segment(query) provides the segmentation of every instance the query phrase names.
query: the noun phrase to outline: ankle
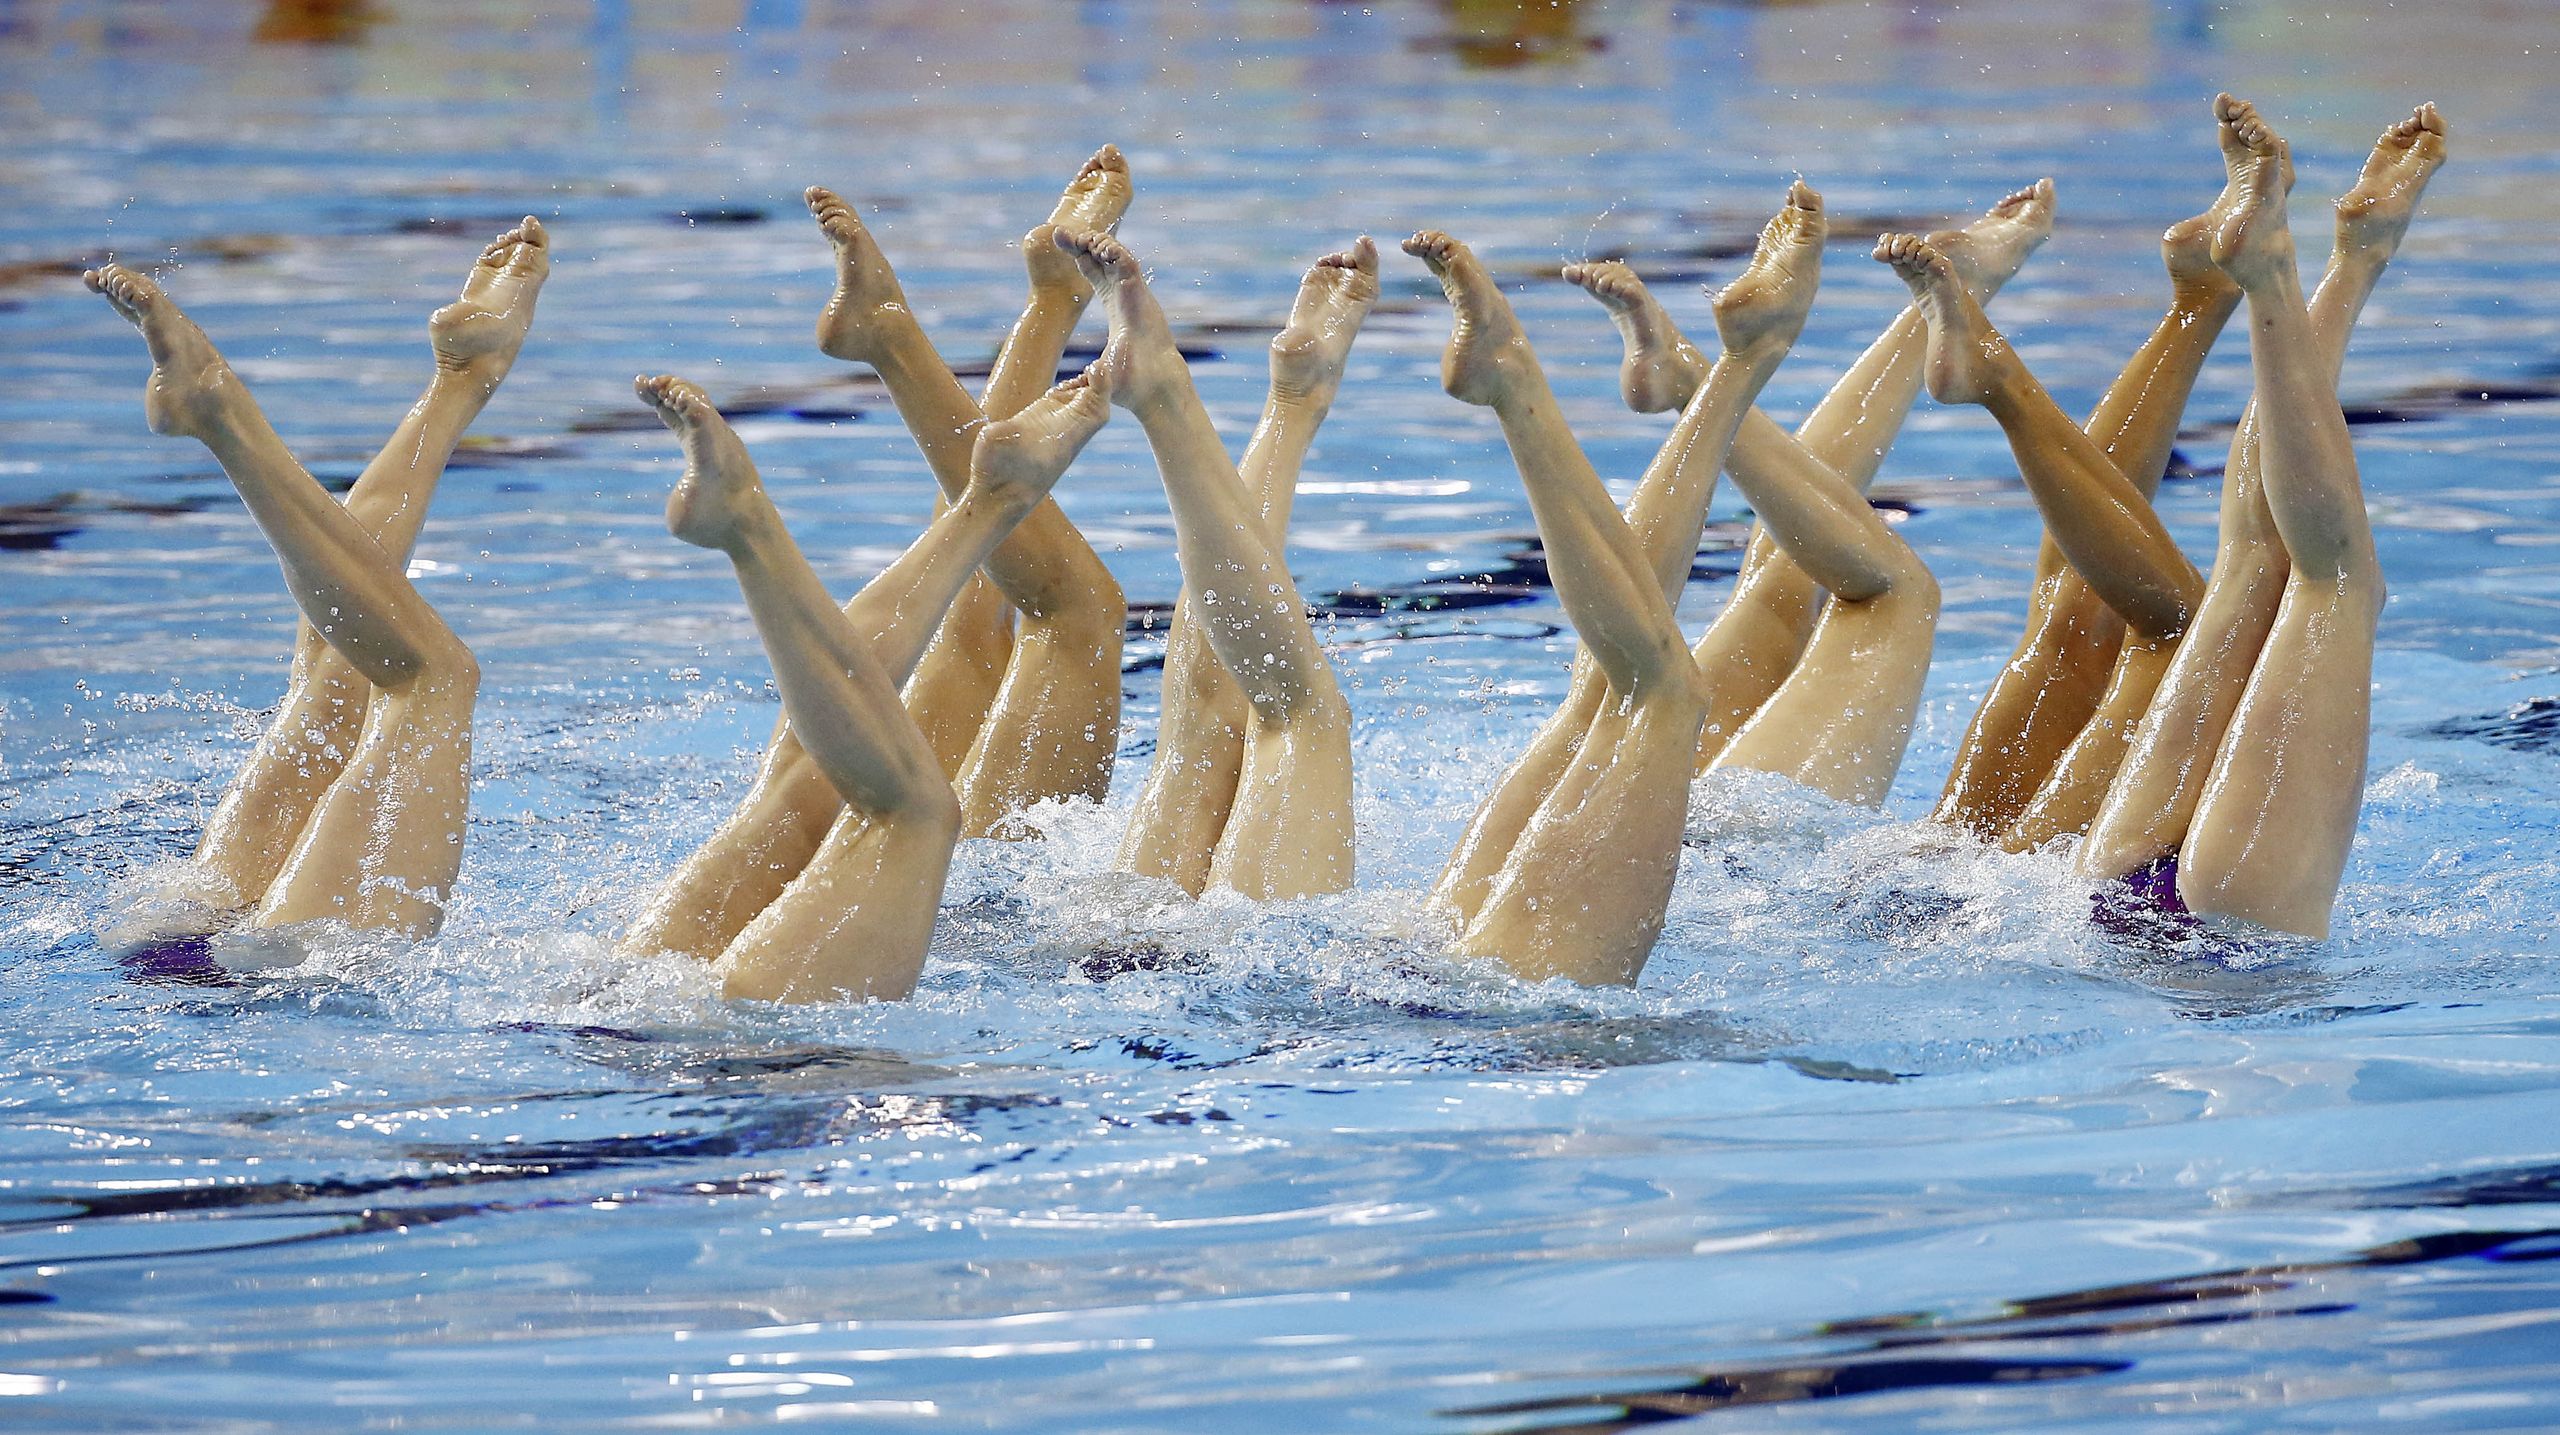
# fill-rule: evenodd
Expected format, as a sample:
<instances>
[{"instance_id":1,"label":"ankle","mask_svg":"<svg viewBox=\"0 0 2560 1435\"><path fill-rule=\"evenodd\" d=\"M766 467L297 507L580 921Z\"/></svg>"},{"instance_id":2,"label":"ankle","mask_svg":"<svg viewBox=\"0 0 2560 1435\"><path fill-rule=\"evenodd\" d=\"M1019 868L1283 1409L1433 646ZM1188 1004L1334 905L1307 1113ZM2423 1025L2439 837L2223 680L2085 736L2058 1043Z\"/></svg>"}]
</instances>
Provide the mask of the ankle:
<instances>
[{"instance_id":1,"label":"ankle","mask_svg":"<svg viewBox=\"0 0 2560 1435\"><path fill-rule=\"evenodd\" d=\"M2174 282L2170 313L2173 317L2191 321L2200 319L2227 318L2243 301L2243 292L2238 284L2217 271L2211 275L2182 276Z\"/></svg>"},{"instance_id":2,"label":"ankle","mask_svg":"<svg viewBox=\"0 0 2560 1435\"><path fill-rule=\"evenodd\" d=\"M512 358L502 359L490 356L456 362L439 355L434 373L421 401L429 405L462 409L466 421L487 404L511 368Z\"/></svg>"},{"instance_id":3,"label":"ankle","mask_svg":"<svg viewBox=\"0 0 2560 1435\"><path fill-rule=\"evenodd\" d=\"M1081 274L1070 270L1070 277L1062 279L1035 274L1029 284L1029 305L1034 308L1054 311L1067 310L1079 313L1090 304L1095 292L1094 287L1082 279Z\"/></svg>"}]
</instances>

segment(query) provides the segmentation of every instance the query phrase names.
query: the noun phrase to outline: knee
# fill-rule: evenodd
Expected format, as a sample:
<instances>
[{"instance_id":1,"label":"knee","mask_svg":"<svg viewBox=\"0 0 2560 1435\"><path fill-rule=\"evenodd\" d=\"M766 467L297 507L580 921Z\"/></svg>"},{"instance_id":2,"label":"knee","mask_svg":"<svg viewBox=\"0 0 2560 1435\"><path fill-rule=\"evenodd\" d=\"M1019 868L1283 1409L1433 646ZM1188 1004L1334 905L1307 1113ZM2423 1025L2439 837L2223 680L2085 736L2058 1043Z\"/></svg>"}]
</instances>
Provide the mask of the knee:
<instances>
[{"instance_id":1,"label":"knee","mask_svg":"<svg viewBox=\"0 0 2560 1435\"><path fill-rule=\"evenodd\" d=\"M481 667L474 653L449 630L436 635L435 640L422 644L417 667L411 683L413 688L468 705L475 701L482 677Z\"/></svg>"},{"instance_id":2,"label":"knee","mask_svg":"<svg viewBox=\"0 0 2560 1435\"><path fill-rule=\"evenodd\" d=\"M1036 612L1026 607L1025 616L1052 627L1064 641L1090 647L1107 641L1116 646L1127 623L1127 604L1124 590L1099 559L1088 553L1048 595Z\"/></svg>"},{"instance_id":3,"label":"knee","mask_svg":"<svg viewBox=\"0 0 2560 1435\"><path fill-rule=\"evenodd\" d=\"M1877 596L1888 596L1899 605L1925 617L1932 625L1943 603L1940 585L1923 560L1915 553L1904 548L1896 554L1888 569L1889 585L1886 593Z\"/></svg>"},{"instance_id":4,"label":"knee","mask_svg":"<svg viewBox=\"0 0 2560 1435\"><path fill-rule=\"evenodd\" d=\"M1038 614L1026 613L1022 636L1017 637L1018 646L1027 641L1053 651L1060 660L1110 667L1116 674L1125 640L1126 608L1115 583L1107 598L1057 607Z\"/></svg>"},{"instance_id":5,"label":"knee","mask_svg":"<svg viewBox=\"0 0 2560 1435\"><path fill-rule=\"evenodd\" d=\"M939 780L938 771L933 780L916 783L884 817L898 826L902 832L943 847L949 847L957 842L963 824L963 807L955 790L949 783Z\"/></svg>"},{"instance_id":6,"label":"knee","mask_svg":"<svg viewBox=\"0 0 2560 1435\"><path fill-rule=\"evenodd\" d=\"M1710 704L1710 687L1705 677L1683 648L1678 655L1679 661L1665 664L1658 679L1649 683L1639 701L1677 722L1685 724L1703 724Z\"/></svg>"}]
</instances>

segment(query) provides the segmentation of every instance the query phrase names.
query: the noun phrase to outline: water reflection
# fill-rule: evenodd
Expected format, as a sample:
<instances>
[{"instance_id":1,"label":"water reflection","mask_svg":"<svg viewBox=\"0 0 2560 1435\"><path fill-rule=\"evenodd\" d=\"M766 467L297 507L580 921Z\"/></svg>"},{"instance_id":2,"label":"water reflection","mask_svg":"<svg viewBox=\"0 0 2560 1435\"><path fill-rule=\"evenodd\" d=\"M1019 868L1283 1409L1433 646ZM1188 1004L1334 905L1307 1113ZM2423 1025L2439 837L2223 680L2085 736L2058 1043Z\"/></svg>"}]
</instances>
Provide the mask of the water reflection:
<instances>
[{"instance_id":1,"label":"water reflection","mask_svg":"<svg viewBox=\"0 0 2560 1435\"><path fill-rule=\"evenodd\" d=\"M1585 32L1578 22L1579 0L1440 0L1445 30L1428 44L1454 54L1465 69L1501 70L1533 65L1569 64L1606 47L1603 37Z\"/></svg>"},{"instance_id":2,"label":"water reflection","mask_svg":"<svg viewBox=\"0 0 2560 1435\"><path fill-rule=\"evenodd\" d=\"M2551 1244L2560 1228L2447 1233L2385 1243L2333 1260L2244 1267L2166 1280L2101 1287L2016 1300L1998 1315L1964 1320L1908 1313L1833 1322L1812 1338L1873 1335L1863 1346L1816 1361L1701 1371L1685 1383L1478 1405L1444 1411L1451 1418L1533 1415L1571 1417L1503 1426L1519 1435L1605 1435L1739 1407L1825 1401L1942 1387L2007 1387L2117 1375L2140 1368L2124 1338L2348 1314L2358 1309L2351 1295L2380 1285L2375 1273L2454 1262L2531 1263L2560 1258ZM2048 1353L2028 1358L1914 1352L1986 1343L2034 1343ZM2560 1320L2560 1306L2505 1312L2504 1320L2525 1325ZM2324 1298L2286 1299L2304 1287L2316 1287Z\"/></svg>"},{"instance_id":3,"label":"water reflection","mask_svg":"<svg viewBox=\"0 0 2560 1435\"><path fill-rule=\"evenodd\" d=\"M365 0L269 0L252 35L260 43L353 44L364 42L371 27L386 17L382 8Z\"/></svg>"}]
</instances>

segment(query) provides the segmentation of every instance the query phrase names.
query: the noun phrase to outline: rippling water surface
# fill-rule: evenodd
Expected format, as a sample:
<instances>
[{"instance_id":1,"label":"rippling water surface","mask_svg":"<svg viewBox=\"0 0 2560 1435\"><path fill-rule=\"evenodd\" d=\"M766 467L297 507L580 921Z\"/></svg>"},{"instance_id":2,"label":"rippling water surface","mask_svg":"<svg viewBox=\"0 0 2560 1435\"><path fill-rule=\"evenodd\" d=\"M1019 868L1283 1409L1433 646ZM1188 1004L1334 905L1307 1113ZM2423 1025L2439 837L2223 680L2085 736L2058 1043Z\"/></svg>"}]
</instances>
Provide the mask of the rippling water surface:
<instances>
[{"instance_id":1,"label":"rippling water surface","mask_svg":"<svg viewBox=\"0 0 2560 1435\"><path fill-rule=\"evenodd\" d=\"M2549 25L2534 6L2340 6L2310 22L2258 5L828 4L0 4L0 1246L0 1419L52 1430L836 1428L1602 1430L1683 1417L1745 1429L2548 1429L2560 1425L2560 864L2560 297ZM907 1005L779 1010L722 1005L697 967L616 962L609 936L737 795L777 703L727 571L659 526L674 451L628 396L635 369L691 373L731 409L824 576L849 591L916 531L932 488L881 389L810 348L828 257L795 197L814 181L857 195L954 365L983 366L1021 293L1010 244L1094 145L1126 147L1140 192L1125 235L1151 263L1216 418L1240 443L1298 268L1355 232L1451 227L1502 268L1595 461L1631 480L1669 423L1618 409L1610 330L1552 268L1585 252L1630 254L1688 318L1798 170L1826 191L1840 236L1812 327L1767 402L1797 415L1900 302L1865 241L2058 175L2062 226L1995 311L2069 409L2085 409L2158 312L2157 232L2219 183L2204 101L2229 85L2284 117L2310 201L2342 189L2374 132L2423 97L2446 105L2456 153L2359 334L2344 381L2389 576L2370 789L2333 941L2249 947L2094 921L2064 859L1942 850L1915 826L2022 615L2036 521L1988 418L1921 404L1880 488L1946 586L1948 615L1913 755L1883 819L1760 783L1702 789L1667 937L1635 990L1529 986L1444 960L1418 901L1468 809L1560 690L1567 644L1494 426L1436 390L1445 309L1401 255L1308 470L1292 545L1358 712L1362 882L1350 896L1279 907L1184 902L1104 870L1155 723L1154 648L1131 645L1129 752L1111 807L1040 813L1041 841L963 848L923 992ZM95 939L189 843L282 683L290 614L267 550L204 452L144 432L139 344L75 277L100 252L160 265L319 475L351 479L424 380L423 322L489 235L527 211L552 224L560 262L527 353L443 487L414 570L488 670L470 857L447 932L199 986L120 969ZM1136 426L1121 420L1060 490L1142 605L1174 595L1170 525ZM2194 554L2209 552L2221 449L2248 382L2236 331L2205 372L2164 508ZM1485 573L1520 583L1516 602L1453 608L1433 595ZM1702 568L1728 574L1741 511L1725 496ZM1724 597L1712 576L1683 605L1693 629Z\"/></svg>"}]
</instances>

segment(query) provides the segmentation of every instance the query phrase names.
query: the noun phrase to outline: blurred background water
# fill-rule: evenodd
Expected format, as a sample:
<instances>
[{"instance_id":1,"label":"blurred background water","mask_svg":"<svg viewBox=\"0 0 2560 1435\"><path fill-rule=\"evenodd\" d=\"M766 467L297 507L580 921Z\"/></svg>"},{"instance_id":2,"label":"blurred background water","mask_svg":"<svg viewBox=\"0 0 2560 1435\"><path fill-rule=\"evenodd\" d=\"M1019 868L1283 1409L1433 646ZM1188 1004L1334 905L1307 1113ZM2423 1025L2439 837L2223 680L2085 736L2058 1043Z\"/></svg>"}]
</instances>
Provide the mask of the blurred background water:
<instances>
[{"instance_id":1,"label":"blurred background water","mask_svg":"<svg viewBox=\"0 0 2560 1435\"><path fill-rule=\"evenodd\" d=\"M2549 1429L2560 1425L2560 862L2560 302L2556 28L2543 5L1496 3L54 3L0 0L0 1422L53 1430L830 1428L1604 1430L1685 1417L1737 1430ZM1445 306L1399 254L1303 484L1291 547L1359 716L1360 888L1309 904L1187 903L1105 872L1120 807L1040 813L1043 840L963 848L923 993L894 1008L725 1007L696 968L616 963L609 936L738 794L777 704L726 568L662 533L674 447L628 396L633 371L686 372L731 410L822 574L848 592L915 534L933 488L880 388L810 345L830 266L797 193L824 182L858 200L954 367L981 371L1021 298L1014 242L1094 146L1120 143L1138 179L1129 221L1220 425L1240 444L1299 268L1355 233L1449 227L1500 269L1600 470L1630 483L1670 423L1617 405L1614 334L1554 267L1590 253L1629 256L1691 325L1795 174L1825 191L1838 237L1811 326L1765 404L1795 418L1902 302L1868 239L1970 213L2044 173L2062 186L2058 231L1993 310L2067 409L2088 408L2163 302L2155 238L2219 184L2205 104L2222 87L2259 100L2296 144L2307 250L2377 130L2430 97L2450 116L2454 156L2357 336L2343 383L2389 579L2366 820L2331 942L2232 949L2098 924L2061 857L1926 852L1912 831L2021 619L2037 521L1987 416L1920 404L1878 487L1949 597L1913 754L1882 820L1758 783L1702 791L1668 935L1636 990L1528 986L1442 960L1418 902L1468 810L1561 690L1568 643L1493 423L1437 391ZM158 268L324 480L349 481L425 379L424 322L487 239L525 212L552 225L559 262L525 355L443 487L413 571L487 669L470 856L448 931L420 948L350 946L222 988L131 979L90 936L193 837L280 688L291 616L268 551L205 453L144 431L139 343L75 277L103 253ZM1059 491L1143 609L1175 594L1169 519L1135 424L1109 427ZM2235 333L2199 384L2163 511L2200 558L2248 362ZM1125 803L1154 729L1153 646L1132 642ZM1701 568L1726 575L1746 514L1725 494ZM1711 577L1682 606L1693 632L1724 598Z\"/></svg>"}]
</instances>

